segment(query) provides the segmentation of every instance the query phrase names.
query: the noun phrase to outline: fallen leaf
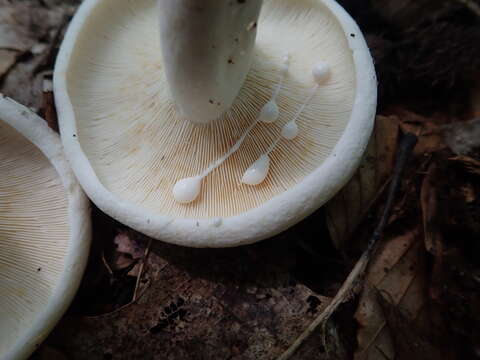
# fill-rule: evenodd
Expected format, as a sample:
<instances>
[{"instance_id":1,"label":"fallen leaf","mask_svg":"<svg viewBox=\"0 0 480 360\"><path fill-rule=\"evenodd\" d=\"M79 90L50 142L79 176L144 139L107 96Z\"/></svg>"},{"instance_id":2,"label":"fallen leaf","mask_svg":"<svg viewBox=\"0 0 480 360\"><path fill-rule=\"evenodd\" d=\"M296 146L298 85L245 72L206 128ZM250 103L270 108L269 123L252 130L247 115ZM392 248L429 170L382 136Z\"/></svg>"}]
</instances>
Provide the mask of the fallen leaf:
<instances>
[{"instance_id":1,"label":"fallen leaf","mask_svg":"<svg viewBox=\"0 0 480 360\"><path fill-rule=\"evenodd\" d=\"M435 161L430 166L422 184L420 197L424 228L425 249L434 257L430 284L429 288L430 296L433 300L437 301L440 299L442 291L442 282L444 278L444 239L441 222L445 219L445 215L438 203L438 188L442 187L438 180L441 174Z\"/></svg>"},{"instance_id":2,"label":"fallen leaf","mask_svg":"<svg viewBox=\"0 0 480 360\"><path fill-rule=\"evenodd\" d=\"M31 108L36 111L40 109L42 104L43 69L50 71L53 66L54 52L50 47L54 47L59 44L54 41L65 22L66 18L72 11L72 7L66 4L62 4L49 8L35 1L14 1L0 0L0 78L2 82L2 93ZM53 63L46 66L46 59ZM49 46L45 46L48 42ZM48 50L52 50L50 54Z\"/></svg>"},{"instance_id":3,"label":"fallen leaf","mask_svg":"<svg viewBox=\"0 0 480 360\"><path fill-rule=\"evenodd\" d=\"M437 337L446 341L462 338L462 346L455 350L459 359L474 358L478 355L478 341L480 334L480 320L478 310L480 303L480 293L477 288L480 281L480 268L476 257L478 240L480 236L480 199L476 196L480 190L479 181L474 181L472 176L462 171L458 171L458 163L462 164L462 160L452 161L448 158L448 154L441 154L431 165L423 182L421 190L421 203L424 222L425 244L427 249L431 255L432 270L428 284L428 293L431 299L431 306L436 310L432 312L433 328L442 330Z\"/></svg>"},{"instance_id":4,"label":"fallen leaf","mask_svg":"<svg viewBox=\"0 0 480 360\"><path fill-rule=\"evenodd\" d=\"M380 311L385 317L386 321L386 325L391 330L390 334L395 348L395 356L387 358L402 360L408 360L417 359L426 360L451 359L450 354L443 352L438 348L432 344L428 337L422 334L422 330L418 328L416 323L410 319L393 304L387 299L383 297L381 293L377 293L377 300L380 305Z\"/></svg>"},{"instance_id":5,"label":"fallen leaf","mask_svg":"<svg viewBox=\"0 0 480 360\"><path fill-rule=\"evenodd\" d=\"M377 116L373 135L368 146L363 162L354 176L350 181L332 200L327 203L326 208L327 223L333 242L337 249L344 249L348 240L356 228L366 215L370 206L382 185L386 182L392 170L396 150L398 134L398 119L394 117Z\"/></svg>"},{"instance_id":6,"label":"fallen leaf","mask_svg":"<svg viewBox=\"0 0 480 360\"><path fill-rule=\"evenodd\" d=\"M470 173L475 175L480 176L480 161L468 156L462 155L463 156L458 156L450 158L449 157L449 161L455 162L461 164L464 168L464 169Z\"/></svg>"},{"instance_id":7,"label":"fallen leaf","mask_svg":"<svg viewBox=\"0 0 480 360\"><path fill-rule=\"evenodd\" d=\"M10 70L15 63L18 55L18 52L11 50L0 49L0 79Z\"/></svg>"},{"instance_id":8,"label":"fallen leaf","mask_svg":"<svg viewBox=\"0 0 480 360\"><path fill-rule=\"evenodd\" d=\"M455 154L460 155L467 155L480 148L480 118L464 122L458 122L443 126L442 131L445 138L445 141Z\"/></svg>"},{"instance_id":9,"label":"fallen leaf","mask_svg":"<svg viewBox=\"0 0 480 360\"><path fill-rule=\"evenodd\" d=\"M448 121L446 117L438 114L428 118L419 115L400 107L392 107L392 112L396 115L384 116L377 116L374 133L367 149L364 161L352 179L326 206L327 223L333 242L337 249L344 250L349 239L356 228L364 219L382 187L391 175L397 143L398 136L400 129L405 133L412 133L418 136L418 142L414 150L414 155L422 155L434 153L446 148L440 125Z\"/></svg>"},{"instance_id":10,"label":"fallen leaf","mask_svg":"<svg viewBox=\"0 0 480 360\"><path fill-rule=\"evenodd\" d=\"M358 346L354 359L382 360L395 358L395 349L390 331L386 325L386 321L376 297L377 293L372 287L366 286L363 291L355 317L360 327L357 337Z\"/></svg>"},{"instance_id":11,"label":"fallen leaf","mask_svg":"<svg viewBox=\"0 0 480 360\"><path fill-rule=\"evenodd\" d=\"M30 23L29 19L30 15L27 10L26 4L2 2L0 5L0 49L5 49L20 52L26 52L35 42L35 36L32 36L30 29Z\"/></svg>"},{"instance_id":12,"label":"fallen leaf","mask_svg":"<svg viewBox=\"0 0 480 360\"><path fill-rule=\"evenodd\" d=\"M401 129L405 132L409 132L417 135L419 139L418 143L415 149L415 155L421 155L428 154L442 150L446 147L441 131L441 125L446 123L450 120L445 115L439 114L434 114L430 117L425 117L402 108L398 107L394 109L399 120Z\"/></svg>"},{"instance_id":13,"label":"fallen leaf","mask_svg":"<svg viewBox=\"0 0 480 360\"><path fill-rule=\"evenodd\" d=\"M376 295L378 291L395 306L410 320L414 320L418 317L426 303L425 288L426 275L425 270L425 260L421 235L421 231L417 227L402 235L389 238L384 241L368 270L366 277L366 287L362 293L355 317L359 325L358 336L358 348L355 354L355 359L380 360L395 358L396 350L392 336L393 329L389 328Z\"/></svg>"}]
</instances>

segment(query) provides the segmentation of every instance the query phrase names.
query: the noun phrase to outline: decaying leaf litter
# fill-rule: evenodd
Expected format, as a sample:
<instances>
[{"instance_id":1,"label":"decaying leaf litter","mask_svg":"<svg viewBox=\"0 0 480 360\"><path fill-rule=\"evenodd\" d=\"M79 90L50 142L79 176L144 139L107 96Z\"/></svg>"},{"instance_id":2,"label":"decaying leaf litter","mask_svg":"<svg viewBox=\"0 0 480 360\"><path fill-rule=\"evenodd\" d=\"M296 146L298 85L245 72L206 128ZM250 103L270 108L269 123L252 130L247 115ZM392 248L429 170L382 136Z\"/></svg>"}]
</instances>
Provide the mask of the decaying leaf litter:
<instances>
[{"instance_id":1,"label":"decaying leaf litter","mask_svg":"<svg viewBox=\"0 0 480 360\"><path fill-rule=\"evenodd\" d=\"M361 1L340 1L359 23L365 33L375 58L379 81L380 98L376 129L363 165L347 187L323 209L280 236L252 246L225 250L184 249L156 242L126 228L94 209L94 243L86 276L75 302L58 327L32 358L38 359L275 359L279 357L297 359L472 359L480 357L480 196L480 148L479 144L480 90L480 23L477 1L444 0L440 1ZM0 1L0 91L34 108L55 127L55 110L51 91L51 75L55 57L64 29L75 10L76 1ZM364 275L354 284L347 284L348 293L330 318L303 340L296 351L287 352L335 297L364 250L385 208L387 189L392 181L397 151L406 133L415 134L418 142L402 176L386 226Z\"/></svg>"}]
</instances>

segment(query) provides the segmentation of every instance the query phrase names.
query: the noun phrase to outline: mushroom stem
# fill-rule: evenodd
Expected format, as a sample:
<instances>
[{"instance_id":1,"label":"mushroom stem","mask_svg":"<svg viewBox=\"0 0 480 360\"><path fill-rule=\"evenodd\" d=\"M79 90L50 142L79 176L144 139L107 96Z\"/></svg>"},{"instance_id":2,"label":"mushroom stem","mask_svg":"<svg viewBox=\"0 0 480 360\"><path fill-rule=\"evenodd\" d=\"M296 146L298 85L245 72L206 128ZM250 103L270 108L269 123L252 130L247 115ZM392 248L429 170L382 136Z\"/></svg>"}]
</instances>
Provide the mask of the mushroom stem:
<instances>
[{"instance_id":1,"label":"mushroom stem","mask_svg":"<svg viewBox=\"0 0 480 360\"><path fill-rule=\"evenodd\" d=\"M250 68L257 29L257 23L263 0L159 0L160 33L161 47L165 72L171 94L180 114L186 119L195 123L208 123L217 119L231 107L243 83Z\"/></svg>"}]
</instances>

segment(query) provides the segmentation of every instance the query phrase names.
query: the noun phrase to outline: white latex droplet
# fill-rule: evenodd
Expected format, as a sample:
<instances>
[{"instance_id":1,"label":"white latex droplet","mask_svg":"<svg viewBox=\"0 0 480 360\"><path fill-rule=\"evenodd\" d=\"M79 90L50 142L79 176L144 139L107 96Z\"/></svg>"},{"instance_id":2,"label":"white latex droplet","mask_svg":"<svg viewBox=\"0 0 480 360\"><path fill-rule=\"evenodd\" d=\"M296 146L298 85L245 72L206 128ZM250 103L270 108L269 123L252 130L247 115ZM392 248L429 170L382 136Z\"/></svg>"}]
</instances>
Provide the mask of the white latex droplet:
<instances>
[{"instance_id":1,"label":"white latex droplet","mask_svg":"<svg viewBox=\"0 0 480 360\"><path fill-rule=\"evenodd\" d=\"M290 121L283 127L281 133L282 137L288 140L292 140L297 137L297 136L299 132L298 126L295 121Z\"/></svg>"},{"instance_id":2,"label":"white latex droplet","mask_svg":"<svg viewBox=\"0 0 480 360\"><path fill-rule=\"evenodd\" d=\"M276 121L278 119L279 115L279 111L278 106L275 101L268 101L264 106L261 111L259 116L259 120L264 123L272 123Z\"/></svg>"},{"instance_id":3,"label":"white latex droplet","mask_svg":"<svg viewBox=\"0 0 480 360\"><path fill-rule=\"evenodd\" d=\"M320 85L324 83L329 77L331 72L329 64L328 64L324 62L320 62L316 64L312 70L312 74L316 83Z\"/></svg>"},{"instance_id":4,"label":"white latex droplet","mask_svg":"<svg viewBox=\"0 0 480 360\"><path fill-rule=\"evenodd\" d=\"M268 155L262 155L247 169L242 178L242 183L253 186L262 183L265 179L268 174L269 169L270 165L270 159Z\"/></svg>"},{"instance_id":5,"label":"white latex droplet","mask_svg":"<svg viewBox=\"0 0 480 360\"><path fill-rule=\"evenodd\" d=\"M285 55L283 58L283 62L281 66L280 67L280 72L282 76L285 76L288 72L290 64L290 57L289 55Z\"/></svg>"},{"instance_id":6,"label":"white latex droplet","mask_svg":"<svg viewBox=\"0 0 480 360\"><path fill-rule=\"evenodd\" d=\"M190 178L186 178L178 181L175 185L173 189L173 196L175 200L180 203L189 203L193 201L197 198L199 194L201 189L202 179L201 177L192 177Z\"/></svg>"}]
</instances>

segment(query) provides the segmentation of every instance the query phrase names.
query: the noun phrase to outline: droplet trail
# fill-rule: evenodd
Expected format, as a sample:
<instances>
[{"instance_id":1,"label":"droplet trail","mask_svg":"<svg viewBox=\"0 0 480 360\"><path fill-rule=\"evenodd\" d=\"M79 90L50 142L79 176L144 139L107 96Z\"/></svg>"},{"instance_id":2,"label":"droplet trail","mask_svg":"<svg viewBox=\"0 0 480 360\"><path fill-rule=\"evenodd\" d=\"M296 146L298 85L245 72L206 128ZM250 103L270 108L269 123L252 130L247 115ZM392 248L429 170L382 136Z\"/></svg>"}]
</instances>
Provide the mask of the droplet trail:
<instances>
[{"instance_id":1,"label":"droplet trail","mask_svg":"<svg viewBox=\"0 0 480 360\"><path fill-rule=\"evenodd\" d=\"M186 204L194 201L199 196L201 189L203 179L220 166L234 153L239 149L250 132L259 122L272 123L276 121L279 117L279 110L276 99L282 89L284 83L287 76L290 62L290 55L288 54L283 57L283 62L280 68L280 72L281 78L274 91L271 98L262 108L255 121L250 125L239 139L224 155L213 162L209 166L205 171L198 176L179 180L175 185L172 192L175 201ZM245 173L242 180L245 184L253 185L257 185L264 181L268 174L270 163L268 153L261 156ZM273 144L272 150L275 146Z\"/></svg>"}]
</instances>

